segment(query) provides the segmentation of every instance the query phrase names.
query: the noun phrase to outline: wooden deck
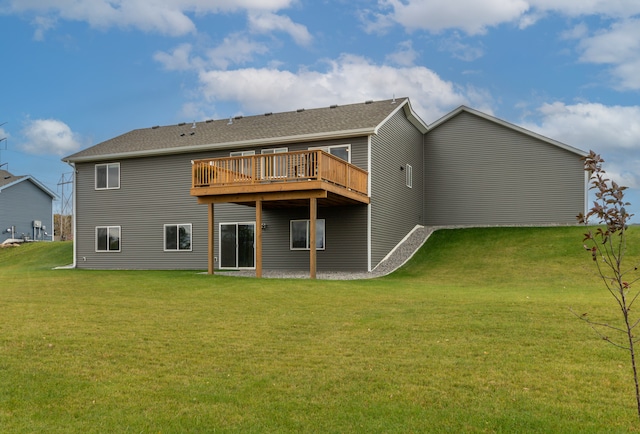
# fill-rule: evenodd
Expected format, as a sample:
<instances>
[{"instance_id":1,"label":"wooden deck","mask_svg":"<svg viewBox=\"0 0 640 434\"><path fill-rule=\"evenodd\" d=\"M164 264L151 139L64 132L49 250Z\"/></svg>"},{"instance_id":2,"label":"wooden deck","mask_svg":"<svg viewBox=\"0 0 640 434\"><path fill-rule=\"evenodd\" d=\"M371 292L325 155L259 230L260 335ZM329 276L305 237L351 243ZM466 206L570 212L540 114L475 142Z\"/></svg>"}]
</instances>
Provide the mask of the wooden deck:
<instances>
[{"instance_id":1,"label":"wooden deck","mask_svg":"<svg viewBox=\"0 0 640 434\"><path fill-rule=\"evenodd\" d=\"M316 278L316 223L318 206L366 204L370 202L368 194L368 172L321 150L302 151L207 159L193 161L191 195L197 197L198 202L208 206L208 273L213 275L215 266L214 241L215 224L214 215L214 204L219 203L236 203L256 207L255 227L255 262L256 277L262 277L262 210L266 207L282 207L305 206L309 208L309 246L310 278Z\"/></svg>"},{"instance_id":2,"label":"wooden deck","mask_svg":"<svg viewBox=\"0 0 640 434\"><path fill-rule=\"evenodd\" d=\"M369 203L368 190L368 172L360 168L321 150L303 151L197 160L193 162L191 195L198 197L199 203L219 203L223 202L250 203L258 199L275 206L294 206L304 199L317 198L322 206L362 203Z\"/></svg>"}]
</instances>

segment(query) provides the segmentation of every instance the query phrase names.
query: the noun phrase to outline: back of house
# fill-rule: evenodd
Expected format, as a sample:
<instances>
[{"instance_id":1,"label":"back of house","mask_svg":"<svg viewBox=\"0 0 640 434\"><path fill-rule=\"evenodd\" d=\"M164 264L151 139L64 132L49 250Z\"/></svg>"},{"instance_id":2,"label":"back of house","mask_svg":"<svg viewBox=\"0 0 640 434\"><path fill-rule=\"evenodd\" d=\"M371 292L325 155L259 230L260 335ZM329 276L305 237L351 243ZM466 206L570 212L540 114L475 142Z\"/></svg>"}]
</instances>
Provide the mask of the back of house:
<instances>
[{"instance_id":1,"label":"back of house","mask_svg":"<svg viewBox=\"0 0 640 434\"><path fill-rule=\"evenodd\" d=\"M429 127L416 115L407 97L388 100L181 124L134 130L63 159L75 167L75 266L83 269L236 269L336 270L371 271L412 232L426 225L566 224L585 207L584 176L579 159L583 152L466 108ZM543 183L528 174L526 180L517 177L533 159L552 159ZM554 182L561 187L559 193L548 188ZM502 164L480 162L479 157ZM522 212L506 213L511 206ZM475 158L480 165L467 164Z\"/></svg>"}]
</instances>

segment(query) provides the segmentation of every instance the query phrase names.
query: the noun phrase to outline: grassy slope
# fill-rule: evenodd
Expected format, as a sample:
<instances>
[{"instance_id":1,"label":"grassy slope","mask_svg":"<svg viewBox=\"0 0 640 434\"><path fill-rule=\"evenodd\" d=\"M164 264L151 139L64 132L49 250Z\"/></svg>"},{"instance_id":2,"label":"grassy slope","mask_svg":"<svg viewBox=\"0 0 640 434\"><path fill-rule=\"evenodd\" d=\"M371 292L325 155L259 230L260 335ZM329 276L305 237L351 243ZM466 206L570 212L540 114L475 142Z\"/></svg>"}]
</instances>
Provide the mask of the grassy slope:
<instances>
[{"instance_id":1,"label":"grassy slope","mask_svg":"<svg viewBox=\"0 0 640 434\"><path fill-rule=\"evenodd\" d=\"M636 428L627 353L606 344L568 311L569 306L608 320L617 317L610 299L596 279L587 253L582 250L581 228L501 229L438 231L407 266L387 278L352 282L250 279L200 275L182 271L172 272L49 270L53 266L71 262L71 244L34 244L0 253L0 426L11 432L212 432L356 432L626 432ZM640 232L634 228L629 253L640 258Z\"/></svg>"}]
</instances>

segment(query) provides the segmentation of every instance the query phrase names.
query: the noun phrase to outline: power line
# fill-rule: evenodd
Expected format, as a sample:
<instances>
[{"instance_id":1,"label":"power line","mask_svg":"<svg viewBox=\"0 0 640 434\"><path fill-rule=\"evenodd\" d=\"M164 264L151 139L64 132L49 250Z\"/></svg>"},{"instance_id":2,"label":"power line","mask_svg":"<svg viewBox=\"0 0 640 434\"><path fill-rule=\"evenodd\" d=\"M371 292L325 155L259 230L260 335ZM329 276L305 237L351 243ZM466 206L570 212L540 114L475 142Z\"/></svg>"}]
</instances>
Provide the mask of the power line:
<instances>
[{"instance_id":1,"label":"power line","mask_svg":"<svg viewBox=\"0 0 640 434\"><path fill-rule=\"evenodd\" d=\"M63 173L57 185L61 198L60 202L59 231L60 239L63 240L67 239L72 235L70 225L66 224L73 211L73 172Z\"/></svg>"}]
</instances>

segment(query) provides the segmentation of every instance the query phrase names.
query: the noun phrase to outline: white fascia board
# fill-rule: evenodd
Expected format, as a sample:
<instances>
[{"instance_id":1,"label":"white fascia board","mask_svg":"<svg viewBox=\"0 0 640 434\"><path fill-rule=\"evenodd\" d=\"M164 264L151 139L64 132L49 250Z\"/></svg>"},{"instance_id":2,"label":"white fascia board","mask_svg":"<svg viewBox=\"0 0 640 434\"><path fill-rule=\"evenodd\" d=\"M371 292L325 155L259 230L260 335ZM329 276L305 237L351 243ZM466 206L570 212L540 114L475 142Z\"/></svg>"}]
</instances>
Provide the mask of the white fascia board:
<instances>
[{"instance_id":1,"label":"white fascia board","mask_svg":"<svg viewBox=\"0 0 640 434\"><path fill-rule=\"evenodd\" d=\"M200 145L185 147L178 147L119 153L80 157L72 159L63 159L62 161L69 163L77 163L118 159L145 157L206 151L230 149L242 147L255 147L276 144L280 144L300 142L347 138L363 136L367 136L375 133L375 128L363 128L358 129L301 135L248 140L242 141Z\"/></svg>"},{"instance_id":2,"label":"white fascia board","mask_svg":"<svg viewBox=\"0 0 640 434\"><path fill-rule=\"evenodd\" d=\"M377 134L380 127L383 125L391 118L401 109L403 109L408 120L423 134L427 132L429 128L425 122L414 112L410 103L410 101L408 98L403 101L399 103L397 108L390 113L382 122L375 127L374 133Z\"/></svg>"},{"instance_id":3,"label":"white fascia board","mask_svg":"<svg viewBox=\"0 0 640 434\"><path fill-rule=\"evenodd\" d=\"M30 180L34 184L53 199L57 199L59 197L48 188L38 181L30 175L20 177L20 178L10 183L0 187L0 191L1 191L10 187L18 184L24 181Z\"/></svg>"}]
</instances>

